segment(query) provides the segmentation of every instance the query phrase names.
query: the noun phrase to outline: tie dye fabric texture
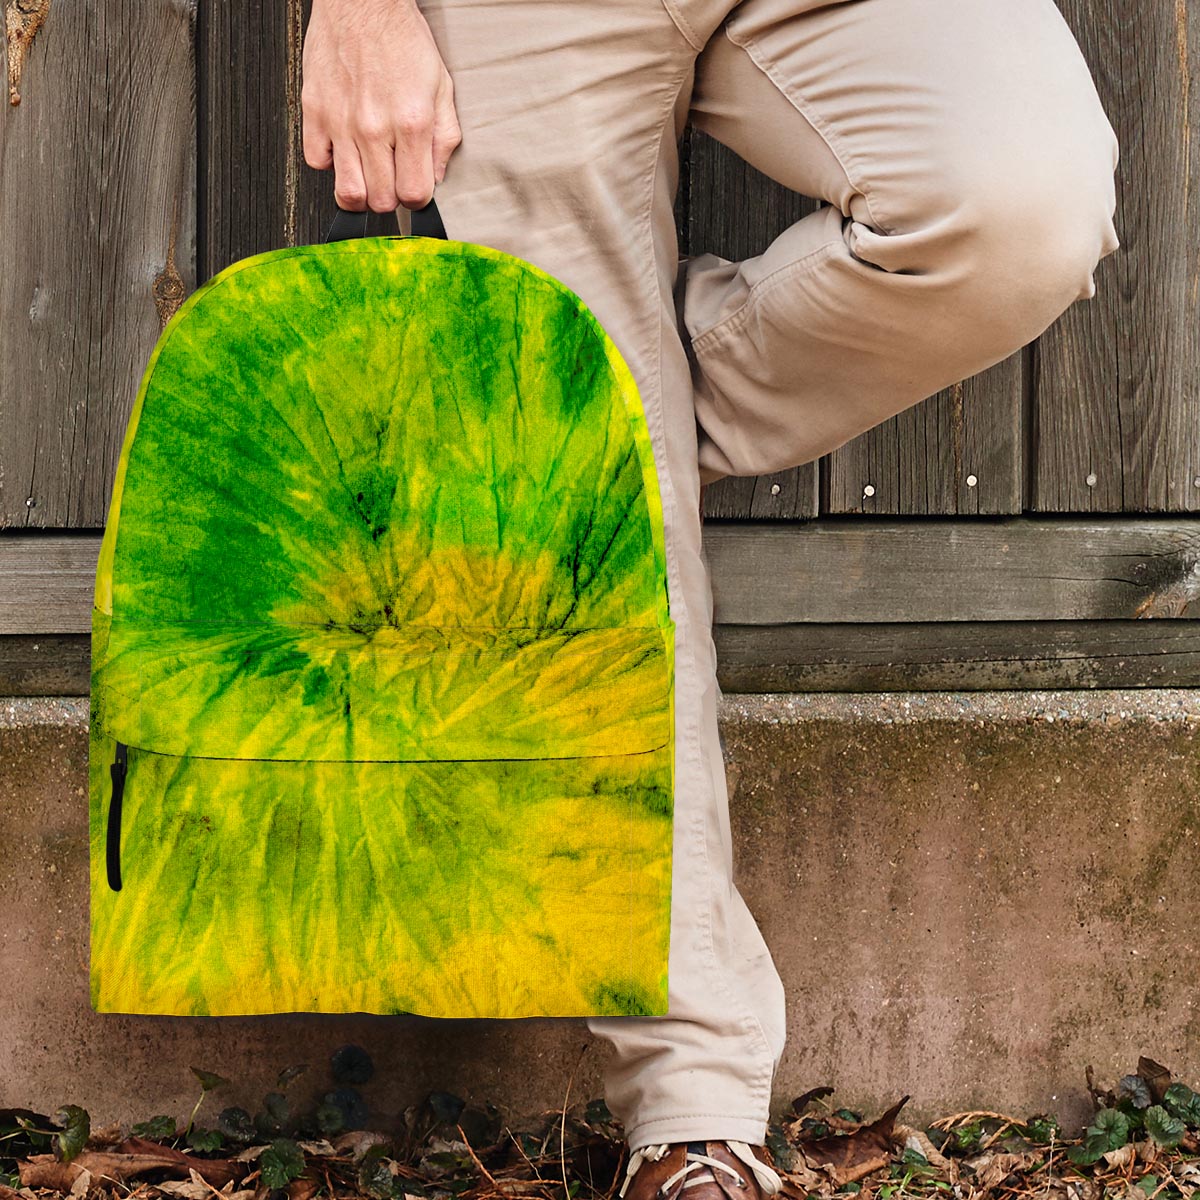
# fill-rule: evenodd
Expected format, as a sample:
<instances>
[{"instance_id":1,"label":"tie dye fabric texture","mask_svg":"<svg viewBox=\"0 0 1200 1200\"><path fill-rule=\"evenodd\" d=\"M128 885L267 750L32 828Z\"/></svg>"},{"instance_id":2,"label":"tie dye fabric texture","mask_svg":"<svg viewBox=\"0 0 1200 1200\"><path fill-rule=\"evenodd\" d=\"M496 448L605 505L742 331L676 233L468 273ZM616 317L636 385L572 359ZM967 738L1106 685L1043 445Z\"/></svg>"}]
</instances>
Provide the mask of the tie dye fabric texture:
<instances>
[{"instance_id":1,"label":"tie dye fabric texture","mask_svg":"<svg viewBox=\"0 0 1200 1200\"><path fill-rule=\"evenodd\" d=\"M499 1017L666 1013L674 763L674 626L669 613L661 498L641 400L627 364L580 297L531 263L482 245L408 235L268 252L233 265L197 291L164 330L142 381L119 460L95 584L90 751L91 1001L95 1011L196 1016L315 1011Z\"/></svg>"}]
</instances>

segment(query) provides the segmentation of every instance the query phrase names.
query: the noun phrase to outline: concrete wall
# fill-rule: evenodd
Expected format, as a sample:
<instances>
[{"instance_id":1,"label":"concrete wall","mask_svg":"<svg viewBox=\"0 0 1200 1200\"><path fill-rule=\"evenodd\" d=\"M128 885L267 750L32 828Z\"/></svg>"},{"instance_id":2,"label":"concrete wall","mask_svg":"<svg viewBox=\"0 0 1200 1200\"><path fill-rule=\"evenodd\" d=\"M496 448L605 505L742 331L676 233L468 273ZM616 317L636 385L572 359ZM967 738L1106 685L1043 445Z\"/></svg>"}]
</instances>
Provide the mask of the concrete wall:
<instances>
[{"instance_id":1,"label":"concrete wall","mask_svg":"<svg viewBox=\"0 0 1200 1200\"><path fill-rule=\"evenodd\" d=\"M979 1106L1025 1115L1047 1109L1074 1123L1090 1111L1082 1081L1086 1063L1106 1078L1131 1070L1143 1051L1199 1084L1200 797L1200 691L838 694L722 698L739 883L764 929L790 996L790 1042L776 1082L777 1110L809 1086L833 1084L839 1101L876 1111L908 1092L910 1121ZM178 1019L94 1014L88 1004L86 700L0 700L0 1106L84 1104L97 1125L169 1112L184 1120L198 1094L188 1065L220 1071L239 1085L208 1104L255 1103L285 1065L310 1062L312 1088L322 1083L329 1050L349 1040L368 1046L380 1070L367 1095L382 1121L435 1086L499 1104L508 1116L558 1106L574 1069L571 1101L601 1095L605 1048L576 1020L464 1021L329 1015Z\"/></svg>"}]
</instances>

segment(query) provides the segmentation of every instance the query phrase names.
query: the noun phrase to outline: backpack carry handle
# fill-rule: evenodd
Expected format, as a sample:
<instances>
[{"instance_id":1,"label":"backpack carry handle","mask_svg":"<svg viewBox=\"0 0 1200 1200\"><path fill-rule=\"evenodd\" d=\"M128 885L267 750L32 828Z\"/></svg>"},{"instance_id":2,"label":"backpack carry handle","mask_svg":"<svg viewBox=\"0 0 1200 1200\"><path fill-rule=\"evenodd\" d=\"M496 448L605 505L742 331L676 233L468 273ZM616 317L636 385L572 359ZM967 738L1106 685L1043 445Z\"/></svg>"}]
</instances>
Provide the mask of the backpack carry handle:
<instances>
[{"instance_id":1,"label":"backpack carry handle","mask_svg":"<svg viewBox=\"0 0 1200 1200\"><path fill-rule=\"evenodd\" d=\"M343 209L339 205L324 241L329 242L365 237L367 232L368 211L357 212ZM412 235L447 239L447 234L432 195L430 200L419 209L410 210Z\"/></svg>"}]
</instances>

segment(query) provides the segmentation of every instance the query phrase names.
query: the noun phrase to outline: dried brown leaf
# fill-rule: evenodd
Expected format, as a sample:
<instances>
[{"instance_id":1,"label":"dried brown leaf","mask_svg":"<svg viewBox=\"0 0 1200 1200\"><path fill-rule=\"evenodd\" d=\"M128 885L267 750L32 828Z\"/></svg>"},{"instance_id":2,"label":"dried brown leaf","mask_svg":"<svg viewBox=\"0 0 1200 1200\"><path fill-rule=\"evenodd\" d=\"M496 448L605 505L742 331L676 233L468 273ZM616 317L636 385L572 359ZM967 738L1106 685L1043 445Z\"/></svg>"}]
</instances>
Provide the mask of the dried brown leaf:
<instances>
[{"instance_id":1,"label":"dried brown leaf","mask_svg":"<svg viewBox=\"0 0 1200 1200\"><path fill-rule=\"evenodd\" d=\"M951 1165L951 1160L946 1158L933 1144L925 1133L921 1130L903 1125L897 1125L894 1130L894 1137L898 1140L902 1140L905 1148L912 1149L923 1155L930 1164L940 1169L948 1169Z\"/></svg>"},{"instance_id":2,"label":"dried brown leaf","mask_svg":"<svg viewBox=\"0 0 1200 1200\"><path fill-rule=\"evenodd\" d=\"M853 1132L843 1135L832 1135L799 1142L798 1147L809 1167L825 1171L837 1186L855 1181L888 1164L892 1158L896 1116L910 1097L906 1095L873 1123L855 1128Z\"/></svg>"},{"instance_id":3,"label":"dried brown leaf","mask_svg":"<svg viewBox=\"0 0 1200 1200\"><path fill-rule=\"evenodd\" d=\"M227 1159L200 1159L171 1148L140 1138L131 1138L122 1143L125 1152L84 1150L69 1162L60 1162L51 1154L34 1155L18 1163L18 1172L23 1185L34 1188L41 1187L63 1192L71 1192L81 1171L116 1182L124 1182L151 1171L168 1171L185 1177L192 1168L213 1187L221 1187L231 1180L240 1177L240 1169Z\"/></svg>"},{"instance_id":4,"label":"dried brown leaf","mask_svg":"<svg viewBox=\"0 0 1200 1200\"><path fill-rule=\"evenodd\" d=\"M971 1168L975 1175L975 1184L984 1191L989 1191L1013 1174L1022 1173L1037 1161L1034 1155L988 1151L965 1161L965 1165Z\"/></svg>"},{"instance_id":5,"label":"dried brown leaf","mask_svg":"<svg viewBox=\"0 0 1200 1200\"><path fill-rule=\"evenodd\" d=\"M323 1139L303 1140L297 1142L298 1146L310 1156L324 1157L335 1156L337 1151L330 1141Z\"/></svg>"},{"instance_id":6,"label":"dried brown leaf","mask_svg":"<svg viewBox=\"0 0 1200 1200\"><path fill-rule=\"evenodd\" d=\"M358 1163L372 1146L392 1141L387 1135L376 1131L364 1130L351 1130L338 1135L332 1142L333 1151L338 1155L348 1155L354 1163Z\"/></svg>"},{"instance_id":7,"label":"dried brown leaf","mask_svg":"<svg viewBox=\"0 0 1200 1200\"><path fill-rule=\"evenodd\" d=\"M306 1172L289 1181L285 1189L289 1200L309 1200L321 1188L321 1183Z\"/></svg>"},{"instance_id":8,"label":"dried brown leaf","mask_svg":"<svg viewBox=\"0 0 1200 1200\"><path fill-rule=\"evenodd\" d=\"M1138 1154L1134 1143L1128 1143L1116 1149L1105 1152L1102 1156L1105 1162L1111 1166L1124 1168L1133 1164Z\"/></svg>"},{"instance_id":9,"label":"dried brown leaf","mask_svg":"<svg viewBox=\"0 0 1200 1200\"><path fill-rule=\"evenodd\" d=\"M1140 1056L1138 1062L1137 1073L1146 1083L1156 1104L1161 1104L1166 1092L1172 1081L1170 1069L1146 1056Z\"/></svg>"},{"instance_id":10,"label":"dried brown leaf","mask_svg":"<svg viewBox=\"0 0 1200 1200\"><path fill-rule=\"evenodd\" d=\"M154 1185L157 1190L167 1195L176 1196L184 1200L207 1200L215 1194L222 1195L226 1193L215 1193L211 1186L206 1184L194 1170L187 1181L177 1180L163 1181Z\"/></svg>"},{"instance_id":11,"label":"dried brown leaf","mask_svg":"<svg viewBox=\"0 0 1200 1200\"><path fill-rule=\"evenodd\" d=\"M195 1169L202 1178L217 1188L221 1188L231 1180L241 1180L245 1172L233 1160L200 1158L180 1150L141 1137L131 1136L120 1144L116 1157L154 1158L163 1162L167 1167L175 1166L182 1177L190 1169ZM88 1152L84 1151L75 1161L82 1162Z\"/></svg>"},{"instance_id":12,"label":"dried brown leaf","mask_svg":"<svg viewBox=\"0 0 1200 1200\"><path fill-rule=\"evenodd\" d=\"M832 1094L834 1090L832 1087L824 1086L811 1089L791 1101L792 1112L797 1116L802 1116L810 1103L815 1100L822 1099Z\"/></svg>"}]
</instances>

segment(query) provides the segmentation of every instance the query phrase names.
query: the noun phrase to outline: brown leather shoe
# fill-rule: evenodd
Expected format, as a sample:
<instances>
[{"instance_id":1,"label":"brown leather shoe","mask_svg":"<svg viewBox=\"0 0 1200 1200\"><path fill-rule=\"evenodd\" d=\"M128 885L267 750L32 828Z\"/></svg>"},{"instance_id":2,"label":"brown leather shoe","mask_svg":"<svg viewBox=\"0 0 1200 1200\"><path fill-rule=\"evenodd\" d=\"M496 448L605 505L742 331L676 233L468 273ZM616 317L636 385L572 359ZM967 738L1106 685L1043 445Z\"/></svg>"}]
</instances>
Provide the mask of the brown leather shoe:
<instances>
[{"instance_id":1,"label":"brown leather shoe","mask_svg":"<svg viewBox=\"0 0 1200 1200\"><path fill-rule=\"evenodd\" d=\"M783 1182L773 1165L769 1151L763 1146L728 1139L648 1145L632 1152L619 1196L626 1200L760 1200L783 1190Z\"/></svg>"}]
</instances>

